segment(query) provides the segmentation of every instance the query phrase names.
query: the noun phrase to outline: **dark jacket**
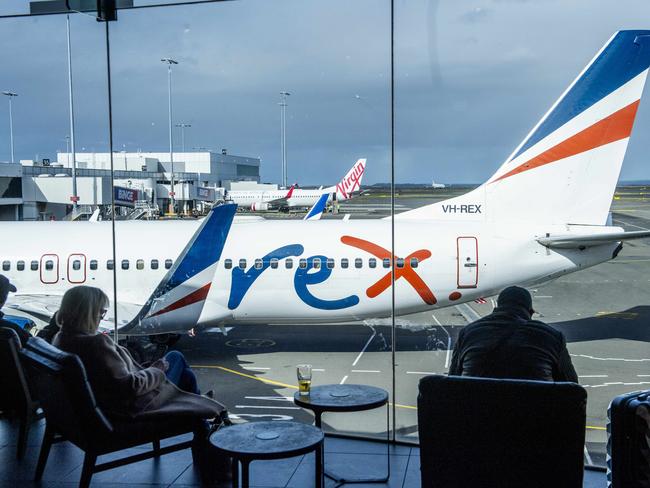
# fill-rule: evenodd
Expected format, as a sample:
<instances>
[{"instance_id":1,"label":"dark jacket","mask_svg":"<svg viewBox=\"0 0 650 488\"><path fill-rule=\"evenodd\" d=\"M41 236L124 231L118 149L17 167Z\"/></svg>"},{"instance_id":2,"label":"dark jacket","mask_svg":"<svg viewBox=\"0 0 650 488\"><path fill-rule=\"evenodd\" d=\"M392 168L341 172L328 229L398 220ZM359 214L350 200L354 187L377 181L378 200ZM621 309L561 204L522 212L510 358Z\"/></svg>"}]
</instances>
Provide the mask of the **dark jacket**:
<instances>
[{"instance_id":1,"label":"dark jacket","mask_svg":"<svg viewBox=\"0 0 650 488\"><path fill-rule=\"evenodd\" d=\"M529 319L528 315L525 311L514 308L497 307L493 313L467 326L460 331L455 347L449 371L449 375L501 378L578 382L578 378L567 350L565 338L561 332L539 321Z\"/></svg>"},{"instance_id":2,"label":"dark jacket","mask_svg":"<svg viewBox=\"0 0 650 488\"><path fill-rule=\"evenodd\" d=\"M12 329L16 332L20 340L22 346L24 346L31 335L16 323L9 321L4 319L4 313L0 312L0 327L4 327Z\"/></svg>"},{"instance_id":3,"label":"dark jacket","mask_svg":"<svg viewBox=\"0 0 650 488\"><path fill-rule=\"evenodd\" d=\"M185 415L209 419L220 415L226 409L223 405L206 397L182 391L167 379L164 372L154 367L143 368L133 360L127 349L114 343L106 334L68 334L60 331L54 338L53 345L65 351L78 355L83 363L98 404L104 410L109 413L140 418L163 415Z\"/></svg>"},{"instance_id":4,"label":"dark jacket","mask_svg":"<svg viewBox=\"0 0 650 488\"><path fill-rule=\"evenodd\" d=\"M56 312L51 318L47 326L46 326L37 333L37 337L44 339L47 342L51 344L55 335L60 331L60 327L58 325L56 317Z\"/></svg>"}]
</instances>

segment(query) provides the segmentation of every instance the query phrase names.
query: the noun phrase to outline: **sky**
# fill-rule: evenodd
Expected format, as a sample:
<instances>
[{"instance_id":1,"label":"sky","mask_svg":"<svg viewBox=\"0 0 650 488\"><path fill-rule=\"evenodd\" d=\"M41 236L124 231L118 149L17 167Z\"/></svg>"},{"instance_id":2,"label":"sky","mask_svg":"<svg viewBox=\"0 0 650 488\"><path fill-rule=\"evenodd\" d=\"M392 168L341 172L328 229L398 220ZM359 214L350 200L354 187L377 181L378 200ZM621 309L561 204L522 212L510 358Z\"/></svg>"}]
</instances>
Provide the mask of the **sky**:
<instances>
[{"instance_id":1,"label":"sky","mask_svg":"<svg viewBox=\"0 0 650 488\"><path fill-rule=\"evenodd\" d=\"M290 91L287 110L287 153L289 180L304 185L332 184L339 180L360 156L369 159L364 183L390 182L390 2L386 0L242 0L213 4L120 11L118 21L109 25L115 151L168 151L167 68L159 59L170 56L180 63L173 68L174 124L182 122L193 125L186 130L186 148L226 149L232 154L261 158L262 181L279 182L281 169L279 92ZM397 183L481 183L494 172L589 61L616 30L650 28L650 2L639 0L528 0L395 0L395 174ZM65 15L0 20L0 89L19 93L13 104L16 159L55 158L56 150L65 151L69 131ZM108 148L108 113L105 26L87 15L75 14L71 19L77 150L105 152ZM621 176L622 180L650 180L650 102L642 100ZM10 159L7 98L0 100L0 161ZM28 12L27 0L3 0L0 15ZM175 149L180 151L180 133L174 129Z\"/></svg>"}]
</instances>

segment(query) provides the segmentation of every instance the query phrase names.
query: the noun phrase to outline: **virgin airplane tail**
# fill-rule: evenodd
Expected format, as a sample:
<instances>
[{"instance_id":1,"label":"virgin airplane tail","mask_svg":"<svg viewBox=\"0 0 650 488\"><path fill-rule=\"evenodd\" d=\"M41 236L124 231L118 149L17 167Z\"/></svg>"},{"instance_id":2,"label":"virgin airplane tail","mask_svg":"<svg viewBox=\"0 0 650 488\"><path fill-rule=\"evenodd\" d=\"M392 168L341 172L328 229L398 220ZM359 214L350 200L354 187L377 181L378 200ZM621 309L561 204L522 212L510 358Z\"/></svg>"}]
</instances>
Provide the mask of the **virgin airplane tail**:
<instances>
[{"instance_id":1,"label":"virgin airplane tail","mask_svg":"<svg viewBox=\"0 0 650 488\"><path fill-rule=\"evenodd\" d=\"M462 196L399 214L396 219L439 219L528 222L532 223L605 225L650 65L650 31L617 31L489 180L478 188Z\"/></svg>"},{"instance_id":2,"label":"virgin airplane tail","mask_svg":"<svg viewBox=\"0 0 650 488\"><path fill-rule=\"evenodd\" d=\"M340 201L346 200L352 198L353 192L360 190L362 181L365 171L366 163L366 159L363 158L358 160L338 184L334 186L321 190L325 193L331 194L336 192L337 200Z\"/></svg>"}]
</instances>

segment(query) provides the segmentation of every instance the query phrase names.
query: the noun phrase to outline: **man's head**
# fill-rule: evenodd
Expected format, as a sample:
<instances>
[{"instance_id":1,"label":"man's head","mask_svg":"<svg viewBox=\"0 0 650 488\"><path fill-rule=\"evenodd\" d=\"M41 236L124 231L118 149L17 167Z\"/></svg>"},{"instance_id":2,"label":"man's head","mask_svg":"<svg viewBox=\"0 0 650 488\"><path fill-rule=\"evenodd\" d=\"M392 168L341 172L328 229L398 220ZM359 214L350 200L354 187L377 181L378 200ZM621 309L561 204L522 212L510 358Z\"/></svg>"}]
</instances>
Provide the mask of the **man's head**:
<instances>
[{"instance_id":1,"label":"man's head","mask_svg":"<svg viewBox=\"0 0 650 488\"><path fill-rule=\"evenodd\" d=\"M12 284L10 282L4 275L0 275L0 308L2 308L6 302L9 292L15 292L17 291L16 287Z\"/></svg>"},{"instance_id":2,"label":"man's head","mask_svg":"<svg viewBox=\"0 0 650 488\"><path fill-rule=\"evenodd\" d=\"M532 304L532 298L529 292L524 288L517 286L511 286L504 289L499 295L497 301L498 307L513 308L518 308L524 310L530 317L534 312Z\"/></svg>"}]
</instances>

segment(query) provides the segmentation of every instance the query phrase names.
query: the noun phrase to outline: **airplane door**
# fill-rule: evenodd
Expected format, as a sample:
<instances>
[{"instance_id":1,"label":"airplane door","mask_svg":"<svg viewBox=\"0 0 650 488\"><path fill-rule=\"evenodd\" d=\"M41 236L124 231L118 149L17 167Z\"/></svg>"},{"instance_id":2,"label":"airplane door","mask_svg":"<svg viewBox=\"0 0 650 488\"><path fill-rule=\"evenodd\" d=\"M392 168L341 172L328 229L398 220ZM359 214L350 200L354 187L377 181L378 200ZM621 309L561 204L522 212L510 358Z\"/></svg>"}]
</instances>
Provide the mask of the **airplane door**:
<instances>
[{"instance_id":1,"label":"airplane door","mask_svg":"<svg viewBox=\"0 0 650 488\"><path fill-rule=\"evenodd\" d=\"M457 284L458 288L476 288L478 283L478 243L476 237L457 237Z\"/></svg>"},{"instance_id":2,"label":"airplane door","mask_svg":"<svg viewBox=\"0 0 650 488\"><path fill-rule=\"evenodd\" d=\"M59 278L59 260L58 255L52 254L45 254L41 257L40 264L40 279L43 284L54 284L58 282Z\"/></svg>"},{"instance_id":3,"label":"airplane door","mask_svg":"<svg viewBox=\"0 0 650 488\"><path fill-rule=\"evenodd\" d=\"M68 282L75 284L80 284L86 282L86 259L85 255L81 254L71 254L68 258L68 264L67 268Z\"/></svg>"}]
</instances>

